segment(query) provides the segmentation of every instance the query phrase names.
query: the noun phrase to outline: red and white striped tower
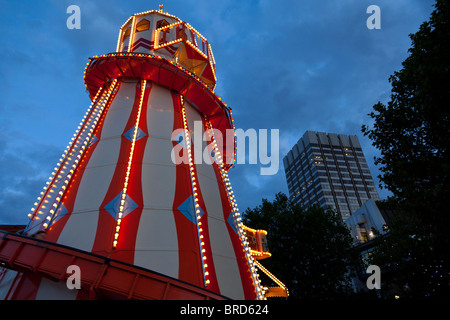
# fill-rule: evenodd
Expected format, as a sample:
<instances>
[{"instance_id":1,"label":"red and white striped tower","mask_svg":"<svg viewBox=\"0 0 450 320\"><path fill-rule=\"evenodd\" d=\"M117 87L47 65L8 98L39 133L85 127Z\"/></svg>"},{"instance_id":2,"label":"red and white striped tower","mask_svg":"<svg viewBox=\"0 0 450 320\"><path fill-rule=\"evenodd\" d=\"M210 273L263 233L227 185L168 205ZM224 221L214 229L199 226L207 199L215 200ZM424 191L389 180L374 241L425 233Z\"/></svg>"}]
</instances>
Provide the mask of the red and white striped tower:
<instances>
[{"instance_id":1,"label":"red and white striped tower","mask_svg":"<svg viewBox=\"0 0 450 320\"><path fill-rule=\"evenodd\" d=\"M105 289L100 275L92 281L90 267L77 252L88 253L111 265L111 261L121 262L120 268L130 267L152 271L157 275L232 299L264 299L264 294L256 268L255 252L263 256L267 249L256 249L256 242L250 247L246 233L265 237L265 233L246 228L242 225L227 173L235 153L235 136L228 133L234 128L230 110L213 91L216 83L214 58L208 41L187 23L165 12L161 9L135 14L121 27L116 52L91 58L86 67L84 80L93 102L31 211L25 233L28 237L44 230L46 240L24 245L47 247L33 263L25 261L21 251L7 258L16 264L18 269L5 271L0 277L0 299L91 299L106 296L108 290L120 294L119 289ZM73 250L73 258L63 265L80 265L83 290L68 290L65 281L49 280L50 266L43 270L42 264L55 264L63 259L58 253ZM136 292L144 275L134 277L130 284ZM223 144L216 140L209 128L223 135ZM125 276L118 276L112 282L128 281ZM164 298L185 298L190 296L167 296L167 285ZM138 297L136 293L127 292L128 297ZM60 275L59 280L64 280L68 275ZM29 264L33 267L22 271Z\"/></svg>"}]
</instances>

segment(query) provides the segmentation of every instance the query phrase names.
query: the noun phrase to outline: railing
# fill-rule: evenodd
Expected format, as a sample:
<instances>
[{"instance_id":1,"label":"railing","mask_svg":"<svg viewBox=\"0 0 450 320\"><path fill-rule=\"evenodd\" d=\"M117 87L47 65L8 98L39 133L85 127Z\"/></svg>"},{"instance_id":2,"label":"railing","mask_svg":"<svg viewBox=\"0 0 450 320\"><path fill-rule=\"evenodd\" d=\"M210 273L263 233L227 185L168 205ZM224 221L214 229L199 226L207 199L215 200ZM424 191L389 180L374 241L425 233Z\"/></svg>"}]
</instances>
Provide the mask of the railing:
<instances>
[{"instance_id":1,"label":"railing","mask_svg":"<svg viewBox=\"0 0 450 320\"><path fill-rule=\"evenodd\" d=\"M155 30L154 43L154 49L156 50L168 46L181 42L186 42L194 48L199 53L205 58L209 60L215 69L215 63L214 58L212 54L212 50L206 38L200 34L200 33L187 23L182 21L178 21L178 22L165 26L159 28ZM166 38L168 34L171 34L169 39ZM176 31L173 33L171 32Z\"/></svg>"}]
</instances>

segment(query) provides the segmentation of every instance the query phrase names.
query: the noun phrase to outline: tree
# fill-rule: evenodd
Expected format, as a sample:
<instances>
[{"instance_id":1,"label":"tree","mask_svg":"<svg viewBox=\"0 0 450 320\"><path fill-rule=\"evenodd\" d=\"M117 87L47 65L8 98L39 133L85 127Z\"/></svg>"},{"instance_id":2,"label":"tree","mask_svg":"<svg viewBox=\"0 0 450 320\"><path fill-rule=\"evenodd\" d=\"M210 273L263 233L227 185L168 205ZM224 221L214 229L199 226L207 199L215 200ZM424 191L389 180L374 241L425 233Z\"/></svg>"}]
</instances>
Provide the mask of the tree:
<instances>
[{"instance_id":1,"label":"tree","mask_svg":"<svg viewBox=\"0 0 450 320\"><path fill-rule=\"evenodd\" d=\"M286 285L289 291L289 299L331 299L347 297L351 292L349 268L355 261L356 253L352 247L352 240L348 229L344 226L336 212L328 211L318 207L312 207L307 210L303 210L288 199L284 193L278 193L273 202L263 199L262 204L253 209L247 209L242 217L245 225L266 230L269 247L272 257L261 262Z\"/></svg>"},{"instance_id":2,"label":"tree","mask_svg":"<svg viewBox=\"0 0 450 320\"><path fill-rule=\"evenodd\" d=\"M448 228L450 220L449 209L446 201L450 193L450 55L450 2L445 0L437 0L429 21L424 22L416 33L410 35L412 45L400 71L396 71L389 79L392 86L390 101L386 104L379 102L373 106L373 111L369 115L374 121L372 129L364 125L361 130L381 152L381 156L375 159L375 163L381 165L380 169L382 173L379 177L382 185L392 192L397 203L396 208L399 218L390 225L390 236L380 239L379 247L373 255L375 262L384 264L391 270L397 270L395 278L399 286L409 288L408 295L419 297L431 295L448 295L449 289L450 267L448 249L450 244Z\"/></svg>"}]
</instances>

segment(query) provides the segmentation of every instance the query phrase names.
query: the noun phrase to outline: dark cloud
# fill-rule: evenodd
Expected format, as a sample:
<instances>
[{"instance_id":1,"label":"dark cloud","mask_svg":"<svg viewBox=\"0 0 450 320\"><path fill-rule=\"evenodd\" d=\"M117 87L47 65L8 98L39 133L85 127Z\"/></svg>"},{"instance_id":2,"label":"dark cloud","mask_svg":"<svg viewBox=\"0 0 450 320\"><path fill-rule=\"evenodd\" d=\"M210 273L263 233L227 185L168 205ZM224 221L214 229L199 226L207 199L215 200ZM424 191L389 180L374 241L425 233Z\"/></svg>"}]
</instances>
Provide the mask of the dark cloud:
<instances>
[{"instance_id":1,"label":"dark cloud","mask_svg":"<svg viewBox=\"0 0 450 320\"><path fill-rule=\"evenodd\" d=\"M2 190L0 198L0 224L25 224L27 221L27 216L35 200L38 196L55 165L61 151L53 146L41 143L38 140L28 141L23 137L17 137L16 133L9 134L4 132L0 132L0 174L0 186L2 186ZM20 143L16 144L19 139Z\"/></svg>"}]
</instances>

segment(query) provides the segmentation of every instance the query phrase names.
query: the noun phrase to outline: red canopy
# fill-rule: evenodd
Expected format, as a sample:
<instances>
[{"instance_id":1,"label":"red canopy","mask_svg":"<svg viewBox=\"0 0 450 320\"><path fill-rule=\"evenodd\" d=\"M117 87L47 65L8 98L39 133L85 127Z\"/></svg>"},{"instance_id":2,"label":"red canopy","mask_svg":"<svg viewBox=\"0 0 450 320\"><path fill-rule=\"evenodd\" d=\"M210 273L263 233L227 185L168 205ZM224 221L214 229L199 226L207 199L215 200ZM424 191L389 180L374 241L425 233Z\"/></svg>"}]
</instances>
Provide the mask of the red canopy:
<instances>
[{"instance_id":1,"label":"red canopy","mask_svg":"<svg viewBox=\"0 0 450 320\"><path fill-rule=\"evenodd\" d=\"M114 79L121 78L125 78L146 79L157 83L179 93L202 114L206 116L211 123L212 127L221 131L224 138L223 155L224 159L233 159L234 149L234 139L224 139L227 137L226 132L229 129L234 130L229 109L225 105L211 90L206 83L189 71L161 57L146 54L132 53L112 53L110 54L92 58L86 67L85 72L85 84L89 92L91 98L93 98L100 87ZM229 168L233 164L224 164Z\"/></svg>"}]
</instances>

